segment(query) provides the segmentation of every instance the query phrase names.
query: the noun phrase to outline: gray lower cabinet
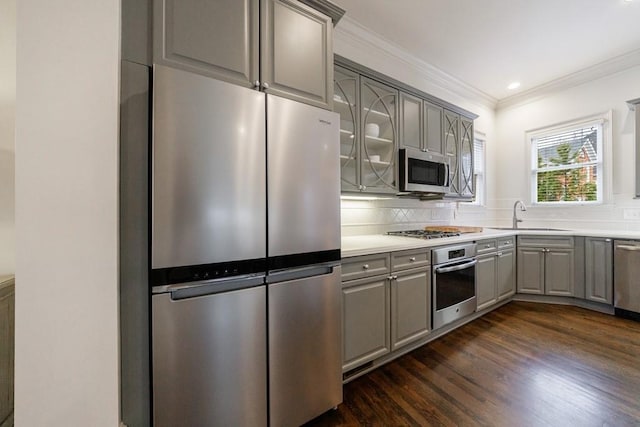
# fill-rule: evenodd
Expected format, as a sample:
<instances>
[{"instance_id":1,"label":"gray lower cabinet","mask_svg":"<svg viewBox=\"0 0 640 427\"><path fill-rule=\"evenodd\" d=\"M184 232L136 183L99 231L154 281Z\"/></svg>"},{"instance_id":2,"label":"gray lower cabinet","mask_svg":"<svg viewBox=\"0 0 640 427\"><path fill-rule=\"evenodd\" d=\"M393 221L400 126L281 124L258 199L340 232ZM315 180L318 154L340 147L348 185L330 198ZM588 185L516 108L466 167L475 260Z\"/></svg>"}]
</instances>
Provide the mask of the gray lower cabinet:
<instances>
[{"instance_id":1,"label":"gray lower cabinet","mask_svg":"<svg viewBox=\"0 0 640 427\"><path fill-rule=\"evenodd\" d=\"M349 371L428 335L431 329L431 287L430 252L426 249L420 249L350 258L343 260L342 270L343 316L343 372Z\"/></svg>"},{"instance_id":2,"label":"gray lower cabinet","mask_svg":"<svg viewBox=\"0 0 640 427\"><path fill-rule=\"evenodd\" d=\"M516 291L516 257L514 248L509 250L506 250L498 254L497 259L497 298L499 302L514 295Z\"/></svg>"},{"instance_id":3,"label":"gray lower cabinet","mask_svg":"<svg viewBox=\"0 0 640 427\"><path fill-rule=\"evenodd\" d=\"M476 271L476 287L477 309L482 310L510 297L515 294L516 281L515 278L516 271L515 266L515 236L505 238L486 240L477 242L478 253Z\"/></svg>"},{"instance_id":4,"label":"gray lower cabinet","mask_svg":"<svg viewBox=\"0 0 640 427\"><path fill-rule=\"evenodd\" d=\"M399 122L400 146L403 148L410 148L421 151L426 152L442 154L443 134L442 128L443 116L443 108L428 102L408 93L400 92L400 115Z\"/></svg>"},{"instance_id":5,"label":"gray lower cabinet","mask_svg":"<svg viewBox=\"0 0 640 427\"><path fill-rule=\"evenodd\" d=\"M517 251L517 292L525 294L537 294L542 295L545 293L544 286L544 248L529 248L519 247Z\"/></svg>"},{"instance_id":6,"label":"gray lower cabinet","mask_svg":"<svg viewBox=\"0 0 640 427\"><path fill-rule=\"evenodd\" d=\"M585 299L593 301L608 304L613 304L613 244L611 238L599 238L587 237L585 240Z\"/></svg>"},{"instance_id":7,"label":"gray lower cabinet","mask_svg":"<svg viewBox=\"0 0 640 427\"><path fill-rule=\"evenodd\" d=\"M497 276L497 255L493 254L478 256L476 268L476 286L477 310L481 310L494 304L497 302L497 288L496 284Z\"/></svg>"},{"instance_id":8,"label":"gray lower cabinet","mask_svg":"<svg viewBox=\"0 0 640 427\"><path fill-rule=\"evenodd\" d=\"M575 297L575 278L574 241L573 237L551 236L540 237L530 236L518 236L517 263L517 293Z\"/></svg>"},{"instance_id":9,"label":"gray lower cabinet","mask_svg":"<svg viewBox=\"0 0 640 427\"><path fill-rule=\"evenodd\" d=\"M325 108L330 109L333 90L333 78L332 23L329 17L297 1L290 0L154 0L154 14L153 62L188 70L247 87L260 88L266 92Z\"/></svg>"},{"instance_id":10,"label":"gray lower cabinet","mask_svg":"<svg viewBox=\"0 0 640 427\"><path fill-rule=\"evenodd\" d=\"M391 351L399 348L408 343L427 335L431 329L430 324L431 316L430 267L405 271L394 275L391 284L391 301L392 305L391 312L392 319L391 340Z\"/></svg>"},{"instance_id":11,"label":"gray lower cabinet","mask_svg":"<svg viewBox=\"0 0 640 427\"><path fill-rule=\"evenodd\" d=\"M383 355L390 351L389 296L390 283L387 275L343 283L343 334L344 344L343 371L349 370Z\"/></svg>"}]
</instances>

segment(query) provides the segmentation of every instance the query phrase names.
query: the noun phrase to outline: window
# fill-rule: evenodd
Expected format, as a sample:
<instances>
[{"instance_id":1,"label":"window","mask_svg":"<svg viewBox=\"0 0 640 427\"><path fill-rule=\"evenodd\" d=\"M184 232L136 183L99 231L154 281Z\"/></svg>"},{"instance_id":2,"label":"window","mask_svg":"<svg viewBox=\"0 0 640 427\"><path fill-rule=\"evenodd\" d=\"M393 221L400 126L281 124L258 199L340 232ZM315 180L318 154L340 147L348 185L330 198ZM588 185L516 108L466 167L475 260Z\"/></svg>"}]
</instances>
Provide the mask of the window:
<instances>
[{"instance_id":1,"label":"window","mask_svg":"<svg viewBox=\"0 0 640 427\"><path fill-rule=\"evenodd\" d=\"M602 203L604 193L604 169L603 131L604 119L599 119L545 131L537 132L530 136L531 146L531 178L532 202L540 204L577 204Z\"/></svg>"},{"instance_id":2,"label":"window","mask_svg":"<svg viewBox=\"0 0 640 427\"><path fill-rule=\"evenodd\" d=\"M475 199L473 204L476 205L484 206L486 201L485 168L485 141L477 137L474 141L474 170L475 192Z\"/></svg>"}]
</instances>

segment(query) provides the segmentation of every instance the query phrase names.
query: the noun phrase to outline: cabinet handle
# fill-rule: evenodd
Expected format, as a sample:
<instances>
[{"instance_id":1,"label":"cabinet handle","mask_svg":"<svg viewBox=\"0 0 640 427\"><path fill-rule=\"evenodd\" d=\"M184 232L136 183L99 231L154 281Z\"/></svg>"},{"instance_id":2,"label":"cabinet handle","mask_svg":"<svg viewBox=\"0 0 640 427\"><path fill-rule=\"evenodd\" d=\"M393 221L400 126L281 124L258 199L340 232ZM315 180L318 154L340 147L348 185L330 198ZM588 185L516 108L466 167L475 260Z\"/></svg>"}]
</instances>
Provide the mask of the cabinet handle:
<instances>
[{"instance_id":1,"label":"cabinet handle","mask_svg":"<svg viewBox=\"0 0 640 427\"><path fill-rule=\"evenodd\" d=\"M609 238L605 239L605 242L611 242L611 240L612 239Z\"/></svg>"},{"instance_id":2,"label":"cabinet handle","mask_svg":"<svg viewBox=\"0 0 640 427\"><path fill-rule=\"evenodd\" d=\"M499 257L503 255L503 252L499 252L498 251L497 256L499 256Z\"/></svg>"},{"instance_id":3,"label":"cabinet handle","mask_svg":"<svg viewBox=\"0 0 640 427\"><path fill-rule=\"evenodd\" d=\"M269 84L265 82L263 83L262 84L263 89L269 89Z\"/></svg>"},{"instance_id":4,"label":"cabinet handle","mask_svg":"<svg viewBox=\"0 0 640 427\"><path fill-rule=\"evenodd\" d=\"M410 259L409 257L409 262L415 262L416 260L416 258L415 257L411 257Z\"/></svg>"},{"instance_id":5,"label":"cabinet handle","mask_svg":"<svg viewBox=\"0 0 640 427\"><path fill-rule=\"evenodd\" d=\"M361 267L365 270L368 270L369 269L369 265L368 264L365 264Z\"/></svg>"},{"instance_id":6,"label":"cabinet handle","mask_svg":"<svg viewBox=\"0 0 640 427\"><path fill-rule=\"evenodd\" d=\"M256 80L254 83L254 87L257 88L261 87L260 86L260 81Z\"/></svg>"}]
</instances>

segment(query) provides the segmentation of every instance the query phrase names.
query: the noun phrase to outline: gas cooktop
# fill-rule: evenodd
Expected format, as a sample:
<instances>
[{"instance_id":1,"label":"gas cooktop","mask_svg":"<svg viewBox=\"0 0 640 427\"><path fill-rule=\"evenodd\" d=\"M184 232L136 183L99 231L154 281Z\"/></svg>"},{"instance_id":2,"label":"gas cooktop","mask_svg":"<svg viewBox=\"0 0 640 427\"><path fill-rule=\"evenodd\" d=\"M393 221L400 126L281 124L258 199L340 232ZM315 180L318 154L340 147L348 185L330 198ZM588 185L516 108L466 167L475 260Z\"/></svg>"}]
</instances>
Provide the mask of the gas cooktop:
<instances>
[{"instance_id":1,"label":"gas cooktop","mask_svg":"<svg viewBox=\"0 0 640 427\"><path fill-rule=\"evenodd\" d=\"M387 235L418 238L427 239L431 239L449 237L453 237L460 236L460 233L456 232L435 231L431 230L406 230L402 231L397 231L387 232Z\"/></svg>"}]
</instances>

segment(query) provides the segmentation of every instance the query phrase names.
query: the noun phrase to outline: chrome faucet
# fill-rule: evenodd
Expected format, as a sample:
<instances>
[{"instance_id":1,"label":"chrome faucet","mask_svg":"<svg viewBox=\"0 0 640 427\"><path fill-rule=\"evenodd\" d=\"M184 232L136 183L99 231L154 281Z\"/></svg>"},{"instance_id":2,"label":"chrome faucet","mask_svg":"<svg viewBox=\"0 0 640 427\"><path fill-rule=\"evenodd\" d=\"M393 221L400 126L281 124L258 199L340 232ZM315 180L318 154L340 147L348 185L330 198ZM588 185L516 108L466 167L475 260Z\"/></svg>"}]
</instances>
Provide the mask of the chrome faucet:
<instances>
[{"instance_id":1,"label":"chrome faucet","mask_svg":"<svg viewBox=\"0 0 640 427\"><path fill-rule=\"evenodd\" d=\"M517 208L519 204L520 206L520 210L522 211L526 211L526 208L524 204L521 200L517 200L514 204L513 211L513 223L512 227L513 229L517 229L517 225L518 223L523 221L522 219L518 219L517 216Z\"/></svg>"}]
</instances>

